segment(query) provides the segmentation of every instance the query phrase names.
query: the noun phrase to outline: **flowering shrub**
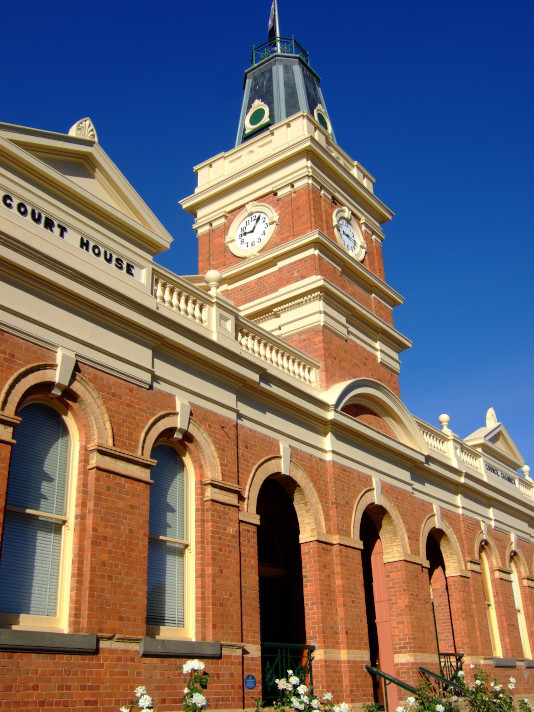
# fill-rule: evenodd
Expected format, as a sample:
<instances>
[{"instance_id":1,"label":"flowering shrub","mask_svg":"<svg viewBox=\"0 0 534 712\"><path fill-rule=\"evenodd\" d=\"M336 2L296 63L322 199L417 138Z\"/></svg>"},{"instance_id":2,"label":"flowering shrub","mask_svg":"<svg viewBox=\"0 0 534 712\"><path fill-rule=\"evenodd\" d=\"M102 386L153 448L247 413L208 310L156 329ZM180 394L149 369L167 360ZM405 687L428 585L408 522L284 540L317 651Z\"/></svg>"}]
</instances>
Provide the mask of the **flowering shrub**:
<instances>
[{"instance_id":1,"label":"flowering shrub","mask_svg":"<svg viewBox=\"0 0 534 712\"><path fill-rule=\"evenodd\" d=\"M278 690L283 693L281 699L274 702L274 708L282 712L286 712L286 708L300 712L350 712L349 706L344 702L334 706L332 693L326 693L320 697L316 696L291 670L287 670L287 678L275 679Z\"/></svg>"},{"instance_id":2,"label":"flowering shrub","mask_svg":"<svg viewBox=\"0 0 534 712\"><path fill-rule=\"evenodd\" d=\"M494 678L490 683L489 675L480 669L474 669L474 683L469 686L465 686L465 695L471 712L514 712L514 698L512 692L515 688L516 680L512 677L509 678L509 682L506 686L499 684Z\"/></svg>"},{"instance_id":3,"label":"flowering shrub","mask_svg":"<svg viewBox=\"0 0 534 712\"><path fill-rule=\"evenodd\" d=\"M183 706L185 712L197 712L208 707L208 703L203 691L207 689L209 673L205 672L205 664L201 661L196 659L187 661L183 666L183 674L190 676L184 691Z\"/></svg>"},{"instance_id":4,"label":"flowering shrub","mask_svg":"<svg viewBox=\"0 0 534 712\"><path fill-rule=\"evenodd\" d=\"M148 695L147 690L145 686L139 686L135 689L134 693L137 699L135 699L131 702L130 706L121 706L120 712L132 712L135 706L146 712L153 712L153 703L152 698Z\"/></svg>"},{"instance_id":5,"label":"flowering shrub","mask_svg":"<svg viewBox=\"0 0 534 712\"><path fill-rule=\"evenodd\" d=\"M417 697L412 696L408 697L404 706L398 706L396 712L459 712L458 698L454 695L448 696L446 695L438 699L431 683L428 679L424 678L417 688Z\"/></svg>"}]
</instances>

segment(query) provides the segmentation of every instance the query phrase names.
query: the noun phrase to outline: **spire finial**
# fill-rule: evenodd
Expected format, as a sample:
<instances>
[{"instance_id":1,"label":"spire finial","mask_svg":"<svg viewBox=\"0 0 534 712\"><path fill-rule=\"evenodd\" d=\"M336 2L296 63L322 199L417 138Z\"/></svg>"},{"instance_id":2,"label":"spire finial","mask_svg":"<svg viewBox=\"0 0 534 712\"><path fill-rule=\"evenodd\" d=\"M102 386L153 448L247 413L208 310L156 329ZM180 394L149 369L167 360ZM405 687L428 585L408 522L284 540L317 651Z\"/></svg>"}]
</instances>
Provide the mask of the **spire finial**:
<instances>
[{"instance_id":1,"label":"spire finial","mask_svg":"<svg viewBox=\"0 0 534 712\"><path fill-rule=\"evenodd\" d=\"M268 26L268 42L276 43L276 48L277 52L280 52L280 35L278 13L277 0L272 0Z\"/></svg>"}]
</instances>

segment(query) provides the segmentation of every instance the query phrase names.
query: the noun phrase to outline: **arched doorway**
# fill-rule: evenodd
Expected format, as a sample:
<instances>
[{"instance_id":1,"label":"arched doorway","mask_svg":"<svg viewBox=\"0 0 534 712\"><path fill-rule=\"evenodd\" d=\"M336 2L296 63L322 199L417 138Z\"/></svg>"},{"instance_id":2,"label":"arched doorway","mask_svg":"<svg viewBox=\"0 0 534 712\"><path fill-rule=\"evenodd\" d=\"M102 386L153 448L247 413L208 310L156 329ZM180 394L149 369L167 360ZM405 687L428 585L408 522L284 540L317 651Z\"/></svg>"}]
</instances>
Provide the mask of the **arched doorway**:
<instances>
[{"instance_id":1,"label":"arched doorway","mask_svg":"<svg viewBox=\"0 0 534 712\"><path fill-rule=\"evenodd\" d=\"M373 505L365 510L361 518L360 535L363 544L362 555L362 564L370 658L371 666L391 675L395 676L392 632L382 542L380 536L380 529L386 512L381 506ZM373 675L373 696L375 701L385 707L385 698L383 682ZM389 709L395 709L398 704L398 693L396 687L391 685L388 690Z\"/></svg>"},{"instance_id":2,"label":"arched doorway","mask_svg":"<svg viewBox=\"0 0 534 712\"><path fill-rule=\"evenodd\" d=\"M260 616L260 631L262 652L263 701L272 701L278 693L274 680L285 676L288 668L309 682L309 671L307 667L306 635L301 555L299 539L299 524L292 498L296 485L289 477L283 476L284 486L279 482L282 478L275 475L265 480L259 492L257 510L261 520L258 529L258 561Z\"/></svg>"},{"instance_id":3,"label":"arched doorway","mask_svg":"<svg viewBox=\"0 0 534 712\"><path fill-rule=\"evenodd\" d=\"M428 571L437 648L441 673L451 679L456 671L457 650L447 576L446 567L441 547L441 542L445 535L443 531L433 528L428 535L426 545L426 557L429 563Z\"/></svg>"}]
</instances>

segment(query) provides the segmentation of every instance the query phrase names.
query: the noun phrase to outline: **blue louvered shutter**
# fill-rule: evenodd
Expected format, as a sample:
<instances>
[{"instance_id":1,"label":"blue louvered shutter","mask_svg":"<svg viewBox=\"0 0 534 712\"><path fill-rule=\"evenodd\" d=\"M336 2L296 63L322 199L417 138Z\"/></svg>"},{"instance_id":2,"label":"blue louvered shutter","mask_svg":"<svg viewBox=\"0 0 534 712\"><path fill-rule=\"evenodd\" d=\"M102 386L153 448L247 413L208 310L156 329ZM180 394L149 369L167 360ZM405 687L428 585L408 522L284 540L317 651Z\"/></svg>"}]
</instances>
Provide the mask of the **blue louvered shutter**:
<instances>
[{"instance_id":1,"label":"blue louvered shutter","mask_svg":"<svg viewBox=\"0 0 534 712\"><path fill-rule=\"evenodd\" d=\"M63 528L66 511L67 478L69 465L70 440L68 431L60 415L53 409L43 404L36 403L26 406L20 413L22 421L14 430L15 443L11 455L0 563L0 611L43 616L57 616L57 611ZM35 514L15 510L34 510Z\"/></svg>"},{"instance_id":2,"label":"blue louvered shutter","mask_svg":"<svg viewBox=\"0 0 534 712\"><path fill-rule=\"evenodd\" d=\"M152 480L150 500L147 611L147 625L184 627L184 562L186 545L185 488L185 470L181 460L169 445L157 445L152 452L152 457L158 462L152 471Z\"/></svg>"}]
</instances>

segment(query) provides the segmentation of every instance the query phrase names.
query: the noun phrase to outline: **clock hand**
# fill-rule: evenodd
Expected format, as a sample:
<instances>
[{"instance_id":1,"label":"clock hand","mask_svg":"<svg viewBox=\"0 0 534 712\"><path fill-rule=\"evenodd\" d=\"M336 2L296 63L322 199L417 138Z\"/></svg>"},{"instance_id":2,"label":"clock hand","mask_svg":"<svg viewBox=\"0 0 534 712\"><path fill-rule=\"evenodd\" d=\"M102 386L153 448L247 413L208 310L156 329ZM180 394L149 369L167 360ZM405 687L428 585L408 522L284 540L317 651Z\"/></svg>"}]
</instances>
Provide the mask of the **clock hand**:
<instances>
[{"instance_id":1,"label":"clock hand","mask_svg":"<svg viewBox=\"0 0 534 712\"><path fill-rule=\"evenodd\" d=\"M254 232L261 216L259 214L256 218L256 220L253 226L250 230L248 230L241 234L245 235L249 234L252 232Z\"/></svg>"}]
</instances>

